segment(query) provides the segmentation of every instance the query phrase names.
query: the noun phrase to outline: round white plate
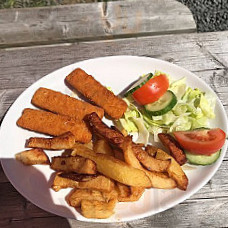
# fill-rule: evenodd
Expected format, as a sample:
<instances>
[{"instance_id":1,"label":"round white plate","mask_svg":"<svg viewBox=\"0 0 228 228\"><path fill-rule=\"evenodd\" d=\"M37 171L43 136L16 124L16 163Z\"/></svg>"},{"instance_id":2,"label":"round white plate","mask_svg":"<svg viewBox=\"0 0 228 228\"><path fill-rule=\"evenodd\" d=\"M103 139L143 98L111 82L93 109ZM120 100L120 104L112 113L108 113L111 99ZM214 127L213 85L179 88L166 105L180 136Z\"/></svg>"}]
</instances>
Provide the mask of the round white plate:
<instances>
[{"instance_id":1,"label":"round white plate","mask_svg":"<svg viewBox=\"0 0 228 228\"><path fill-rule=\"evenodd\" d=\"M2 165L5 173L13 185L20 193L34 204L45 210L63 217L74 218L82 221L103 222L113 222L128 221L145 217L168 209L174 206L188 198L206 184L211 178L219 167L225 154L227 148L227 144L223 147L221 156L215 164L205 167L198 167L195 169L185 171L189 179L189 185L187 191L182 191L178 189L170 190L166 190L150 189L145 192L139 201L131 203L118 203L115 210L115 214L111 218L102 220L94 219L86 219L78 212L67 204L65 200L66 195L70 192L70 189L61 190L55 193L51 188L51 179L53 171L47 166L38 165L34 166L25 166L14 159L14 155L19 152L24 150L25 140L31 137L41 135L17 127L16 122L20 116L24 108L33 107L30 102L35 91L42 86L68 94L72 93L64 83L64 78L73 70L78 67L82 68L88 73L92 75L105 86L110 86L116 95L127 87L141 75L149 72L153 72L157 69L170 74L172 78L177 79L186 76L188 86L199 88L205 92L214 93L208 85L192 73L182 68L167 62L152 58L131 56L114 56L87 60L73 64L60 69L40 79L22 93L8 111L2 123L0 134L0 153ZM217 99L215 111L217 117L211 123L211 127L221 127L226 133L228 124L225 111L219 99ZM62 151L54 152L46 151L49 157L60 155Z\"/></svg>"}]
</instances>

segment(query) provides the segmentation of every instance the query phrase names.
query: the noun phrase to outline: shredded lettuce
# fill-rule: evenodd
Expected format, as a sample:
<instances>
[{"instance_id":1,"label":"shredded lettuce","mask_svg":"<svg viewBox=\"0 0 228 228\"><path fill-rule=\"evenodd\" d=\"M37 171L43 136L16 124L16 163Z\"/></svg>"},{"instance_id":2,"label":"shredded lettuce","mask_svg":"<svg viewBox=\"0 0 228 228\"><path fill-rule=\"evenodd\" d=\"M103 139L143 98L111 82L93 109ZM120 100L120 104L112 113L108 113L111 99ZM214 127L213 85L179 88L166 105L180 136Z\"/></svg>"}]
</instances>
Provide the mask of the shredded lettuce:
<instances>
[{"instance_id":1,"label":"shredded lettuce","mask_svg":"<svg viewBox=\"0 0 228 228\"><path fill-rule=\"evenodd\" d=\"M144 118L132 118L133 121L137 127L138 131L138 137L136 142L139 143L147 144L149 139L149 132L144 124L143 119Z\"/></svg>"},{"instance_id":2,"label":"shredded lettuce","mask_svg":"<svg viewBox=\"0 0 228 228\"><path fill-rule=\"evenodd\" d=\"M143 107L136 106L132 97L124 98L128 106L127 110L124 114L122 118L119 119L119 122L124 129L129 133L138 132L138 138L137 142L147 144L149 139L150 133L153 137L155 142L159 141L158 140L158 134L162 132L184 131L204 127L209 127L209 120L215 117L214 111L216 98L214 96L206 93L197 88L193 89L186 85L186 78L184 77L178 80L174 81L168 76L170 84L169 89L176 95L177 99L177 103L172 110L165 114L160 116L151 116L147 113ZM155 71L154 78L164 73L159 71Z\"/></svg>"},{"instance_id":3,"label":"shredded lettuce","mask_svg":"<svg viewBox=\"0 0 228 228\"><path fill-rule=\"evenodd\" d=\"M182 98L182 97L185 93L187 85L186 87L186 78L184 77L180 79L171 83L169 89L170 90L175 94L178 100Z\"/></svg>"}]
</instances>

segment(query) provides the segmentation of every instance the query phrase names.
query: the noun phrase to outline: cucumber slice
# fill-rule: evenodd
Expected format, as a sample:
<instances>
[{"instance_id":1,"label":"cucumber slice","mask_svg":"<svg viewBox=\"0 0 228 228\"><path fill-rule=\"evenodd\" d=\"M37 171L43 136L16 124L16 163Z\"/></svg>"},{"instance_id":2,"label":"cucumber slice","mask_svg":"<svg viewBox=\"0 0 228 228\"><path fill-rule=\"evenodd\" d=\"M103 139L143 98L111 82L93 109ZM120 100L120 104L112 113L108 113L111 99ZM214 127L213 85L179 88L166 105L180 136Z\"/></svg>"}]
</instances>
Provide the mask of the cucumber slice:
<instances>
[{"instance_id":1,"label":"cucumber slice","mask_svg":"<svg viewBox=\"0 0 228 228\"><path fill-rule=\"evenodd\" d=\"M173 92L168 90L166 93L155 102L145 105L145 109L149 115L156 116L162 115L166 113L172 109L176 104L177 103L177 99L174 93Z\"/></svg>"},{"instance_id":2,"label":"cucumber slice","mask_svg":"<svg viewBox=\"0 0 228 228\"><path fill-rule=\"evenodd\" d=\"M130 95L138 89L140 88L153 77L153 74L152 73L148 73L148 74L140 79L134 84L132 86L127 92L124 96L126 97Z\"/></svg>"},{"instance_id":3,"label":"cucumber slice","mask_svg":"<svg viewBox=\"0 0 228 228\"><path fill-rule=\"evenodd\" d=\"M209 156L205 155L198 155L192 154L186 151L185 152L187 158L189 163L191 164L198 165L210 165L216 162L217 160L220 156L221 150L218 151Z\"/></svg>"}]
</instances>

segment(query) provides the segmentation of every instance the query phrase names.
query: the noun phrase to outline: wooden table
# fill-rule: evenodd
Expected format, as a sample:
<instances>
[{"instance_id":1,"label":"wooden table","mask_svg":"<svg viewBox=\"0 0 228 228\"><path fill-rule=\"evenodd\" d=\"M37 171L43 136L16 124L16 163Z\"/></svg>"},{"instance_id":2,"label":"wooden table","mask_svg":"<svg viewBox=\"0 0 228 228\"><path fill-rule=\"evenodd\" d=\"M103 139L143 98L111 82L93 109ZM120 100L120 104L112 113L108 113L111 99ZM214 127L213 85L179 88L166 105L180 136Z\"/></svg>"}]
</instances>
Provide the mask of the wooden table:
<instances>
[{"instance_id":1,"label":"wooden table","mask_svg":"<svg viewBox=\"0 0 228 228\"><path fill-rule=\"evenodd\" d=\"M72 6L48 8L44 9L0 11L0 116L2 120L7 110L22 92L34 82L54 70L78 61L102 56L123 55L130 55L147 56L172 62L193 72L208 83L218 95L228 114L228 32L220 32L199 34L195 33L195 26L190 12L178 3L166 0L163 8L171 7L168 11L163 10L160 14L160 19L166 17L160 21L159 26L151 25L158 17L159 8L154 8L145 0L137 8L136 1L127 2L100 3L89 5L85 4ZM119 227L178 227L183 226L200 227L209 227L228 226L228 180L227 176L228 168L228 156L227 154L221 166L213 178L197 193L176 207L150 217L131 222L115 224L97 224L80 222L59 217L45 211L35 206L19 194L10 183L0 167L0 227ZM74 25L72 17L67 12L73 12L73 7L80 12ZM84 17L89 10L98 19L92 22L91 17ZM132 20L132 12L138 12L138 22ZM31 20L27 19L29 12L33 14ZM130 11L122 10L126 8L130 10L131 14L126 13ZM175 4L174 10L169 4ZM19 27L13 27L14 21ZM162 6L162 2L154 1ZM58 30L60 23L62 31ZM113 6L117 13L113 13ZM61 14L62 18L55 16ZM79 32L75 31L80 26ZM94 22L97 27L93 28ZM131 23L127 23L129 19Z\"/></svg>"}]
</instances>

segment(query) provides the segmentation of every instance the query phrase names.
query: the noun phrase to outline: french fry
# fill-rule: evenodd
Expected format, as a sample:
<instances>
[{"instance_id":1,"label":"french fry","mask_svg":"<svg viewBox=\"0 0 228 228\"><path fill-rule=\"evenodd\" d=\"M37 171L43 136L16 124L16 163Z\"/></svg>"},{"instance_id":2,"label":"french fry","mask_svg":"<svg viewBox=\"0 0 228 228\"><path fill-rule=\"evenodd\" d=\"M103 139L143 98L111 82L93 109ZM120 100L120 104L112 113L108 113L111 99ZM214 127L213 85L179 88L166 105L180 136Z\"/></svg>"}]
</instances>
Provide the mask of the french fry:
<instances>
[{"instance_id":1,"label":"french fry","mask_svg":"<svg viewBox=\"0 0 228 228\"><path fill-rule=\"evenodd\" d=\"M25 165L34 165L39 164L48 165L50 162L48 157L42 149L33 149L25 151L16 154L15 156L16 160L20 161L21 162Z\"/></svg>"},{"instance_id":2,"label":"french fry","mask_svg":"<svg viewBox=\"0 0 228 228\"><path fill-rule=\"evenodd\" d=\"M88 143L84 144L86 147L92 150L93 148L93 142L91 141Z\"/></svg>"},{"instance_id":3,"label":"french fry","mask_svg":"<svg viewBox=\"0 0 228 228\"><path fill-rule=\"evenodd\" d=\"M150 171L145 170L145 172L149 178L152 184L153 189L154 188L163 189L172 189L177 187L177 185L175 181L171 178L168 176L162 173Z\"/></svg>"},{"instance_id":4,"label":"french fry","mask_svg":"<svg viewBox=\"0 0 228 228\"><path fill-rule=\"evenodd\" d=\"M186 155L185 154L183 150L179 144L175 139L174 137L167 133L159 133L158 136L160 140L163 144L169 151L172 157L181 165L185 164L187 161Z\"/></svg>"},{"instance_id":5,"label":"french fry","mask_svg":"<svg viewBox=\"0 0 228 228\"><path fill-rule=\"evenodd\" d=\"M114 182L110 179L102 175L93 176L89 175L86 175L88 179L85 182L85 179L81 181L78 181L68 178L67 177L68 174L64 173L57 173L54 179L52 187L53 190L58 191L61 189L66 188L73 188L88 189L97 190L105 192L111 192L114 188ZM77 174L72 174L75 175L79 175Z\"/></svg>"},{"instance_id":6,"label":"french fry","mask_svg":"<svg viewBox=\"0 0 228 228\"><path fill-rule=\"evenodd\" d=\"M113 150L114 154L114 157L118 159L119 160L124 161L124 155L122 151L115 149Z\"/></svg>"},{"instance_id":7,"label":"french fry","mask_svg":"<svg viewBox=\"0 0 228 228\"><path fill-rule=\"evenodd\" d=\"M76 189L68 196L67 200L70 206L76 207L80 207L81 206L81 202L83 199L92 200L96 200L105 202L106 200L100 191L88 189Z\"/></svg>"},{"instance_id":8,"label":"french fry","mask_svg":"<svg viewBox=\"0 0 228 228\"><path fill-rule=\"evenodd\" d=\"M143 171L132 167L129 165L111 156L103 154L96 154L91 150L85 147L81 144L75 144L75 148L72 153L73 156L78 155L83 157L88 158L95 162L97 166L97 171L103 174L108 177L113 179L121 183L132 186L146 187L150 187L151 185L149 178L147 177Z\"/></svg>"},{"instance_id":9,"label":"french fry","mask_svg":"<svg viewBox=\"0 0 228 228\"><path fill-rule=\"evenodd\" d=\"M119 183L116 183L116 185L115 189L118 195L117 198L119 202L129 202L138 201L142 195L145 189L146 188L141 187L137 187L129 186Z\"/></svg>"},{"instance_id":10,"label":"french fry","mask_svg":"<svg viewBox=\"0 0 228 228\"><path fill-rule=\"evenodd\" d=\"M121 132L123 135L124 136L126 137L128 134L126 130L124 129L122 129Z\"/></svg>"},{"instance_id":11,"label":"french fry","mask_svg":"<svg viewBox=\"0 0 228 228\"><path fill-rule=\"evenodd\" d=\"M51 166L50 164L51 169L55 170L55 171L74 172L80 173L83 174L96 174L96 165L92 160L85 158L77 156L71 156L65 157L59 156L57 157L52 157Z\"/></svg>"},{"instance_id":12,"label":"french fry","mask_svg":"<svg viewBox=\"0 0 228 228\"><path fill-rule=\"evenodd\" d=\"M107 140L110 144L118 147L123 143L124 139L124 138L123 134L115 129L108 127L99 117L96 113L92 113L88 115L87 115L85 120L88 124L93 133L99 137L101 137Z\"/></svg>"},{"instance_id":13,"label":"french fry","mask_svg":"<svg viewBox=\"0 0 228 228\"><path fill-rule=\"evenodd\" d=\"M79 182L77 181L75 181L71 179L65 178L60 176L61 172L58 173L57 172L54 178L52 186L51 186L53 190L57 192L58 191L62 189L69 188L74 188L79 186Z\"/></svg>"},{"instance_id":14,"label":"french fry","mask_svg":"<svg viewBox=\"0 0 228 228\"><path fill-rule=\"evenodd\" d=\"M168 160L159 160L155 158L150 156L147 152L142 149L141 147L137 146L134 145L133 148L135 154L137 158L143 165L146 168L150 171L161 172L166 172L168 167L169 167L170 163L170 161Z\"/></svg>"},{"instance_id":15,"label":"french fry","mask_svg":"<svg viewBox=\"0 0 228 228\"><path fill-rule=\"evenodd\" d=\"M131 186L131 195L129 200L130 202L137 201L138 201L144 192L145 190L145 188L139 187L135 187Z\"/></svg>"},{"instance_id":16,"label":"french fry","mask_svg":"<svg viewBox=\"0 0 228 228\"><path fill-rule=\"evenodd\" d=\"M132 140L130 136L127 136L125 139L124 143L122 145L123 152L125 161L127 161L125 162L135 168L143 170L142 169L142 167L139 161L136 157L134 152L133 151L132 144Z\"/></svg>"},{"instance_id":17,"label":"french fry","mask_svg":"<svg viewBox=\"0 0 228 228\"><path fill-rule=\"evenodd\" d=\"M149 171L143 168L137 159L135 155L135 151L133 151L133 147L132 143L131 138L127 137L122 145L123 150L124 154L124 157L127 163L131 164L131 165L140 169L145 172L145 173L149 178L151 182L152 187L156 188L167 189L171 189L176 187L176 185L175 181L164 174L162 173L151 171Z\"/></svg>"},{"instance_id":18,"label":"french fry","mask_svg":"<svg viewBox=\"0 0 228 228\"><path fill-rule=\"evenodd\" d=\"M47 138L33 137L29 138L26 143L26 147L35 148L39 148L52 150L71 149L73 146L75 142L75 137L71 132L67 132L59 136L51 138Z\"/></svg>"},{"instance_id":19,"label":"french fry","mask_svg":"<svg viewBox=\"0 0 228 228\"><path fill-rule=\"evenodd\" d=\"M106 177L102 175L100 175L88 182L80 182L79 188L87 188L101 191L106 192L111 192L114 188L114 183L111 179Z\"/></svg>"},{"instance_id":20,"label":"french fry","mask_svg":"<svg viewBox=\"0 0 228 228\"><path fill-rule=\"evenodd\" d=\"M176 161L172 156L163 151L159 149L158 149L156 154L156 158L163 160L171 160L171 163L167 170L169 176L175 180L177 184L177 187L182 190L186 190L188 185L188 179L186 175L179 164Z\"/></svg>"},{"instance_id":21,"label":"french fry","mask_svg":"<svg viewBox=\"0 0 228 228\"><path fill-rule=\"evenodd\" d=\"M125 199L128 199L131 195L131 190L130 186L128 186L124 184L117 182L116 181L115 190L117 192L118 196L118 201L123 202L125 202Z\"/></svg>"},{"instance_id":22,"label":"french fry","mask_svg":"<svg viewBox=\"0 0 228 228\"><path fill-rule=\"evenodd\" d=\"M73 192L72 192L68 195L67 200L69 204L70 205L74 207L80 207L81 203L81 201L85 199L88 200L95 200L103 202L108 202L110 199L115 198L116 198L116 193L112 192L108 193L104 193L100 191L88 189L74 189Z\"/></svg>"},{"instance_id":23,"label":"french fry","mask_svg":"<svg viewBox=\"0 0 228 228\"><path fill-rule=\"evenodd\" d=\"M132 140L130 136L127 136L125 139L125 140L122 147L123 148L124 158L127 164L128 164L135 168L143 170L141 165L137 158L136 157L132 149ZM143 193L145 189L146 188L139 187L135 187L131 186L130 189L130 195L127 197L121 197L117 198L122 201L136 201L140 198Z\"/></svg>"},{"instance_id":24,"label":"french fry","mask_svg":"<svg viewBox=\"0 0 228 228\"><path fill-rule=\"evenodd\" d=\"M93 218L104 219L109 217L114 214L114 209L117 202L117 200L116 199L112 199L108 202L104 202L93 200L82 200L81 203L81 209L82 215L86 217L87 218Z\"/></svg>"},{"instance_id":25,"label":"french fry","mask_svg":"<svg viewBox=\"0 0 228 228\"><path fill-rule=\"evenodd\" d=\"M97 140L94 144L93 149L95 153L99 153L106 154L112 156L114 156L113 150L112 149L108 143L105 139L101 139Z\"/></svg>"},{"instance_id":26,"label":"french fry","mask_svg":"<svg viewBox=\"0 0 228 228\"><path fill-rule=\"evenodd\" d=\"M156 153L158 149L157 147L151 145L147 145L145 149L145 150L150 156L155 157Z\"/></svg>"}]
</instances>

